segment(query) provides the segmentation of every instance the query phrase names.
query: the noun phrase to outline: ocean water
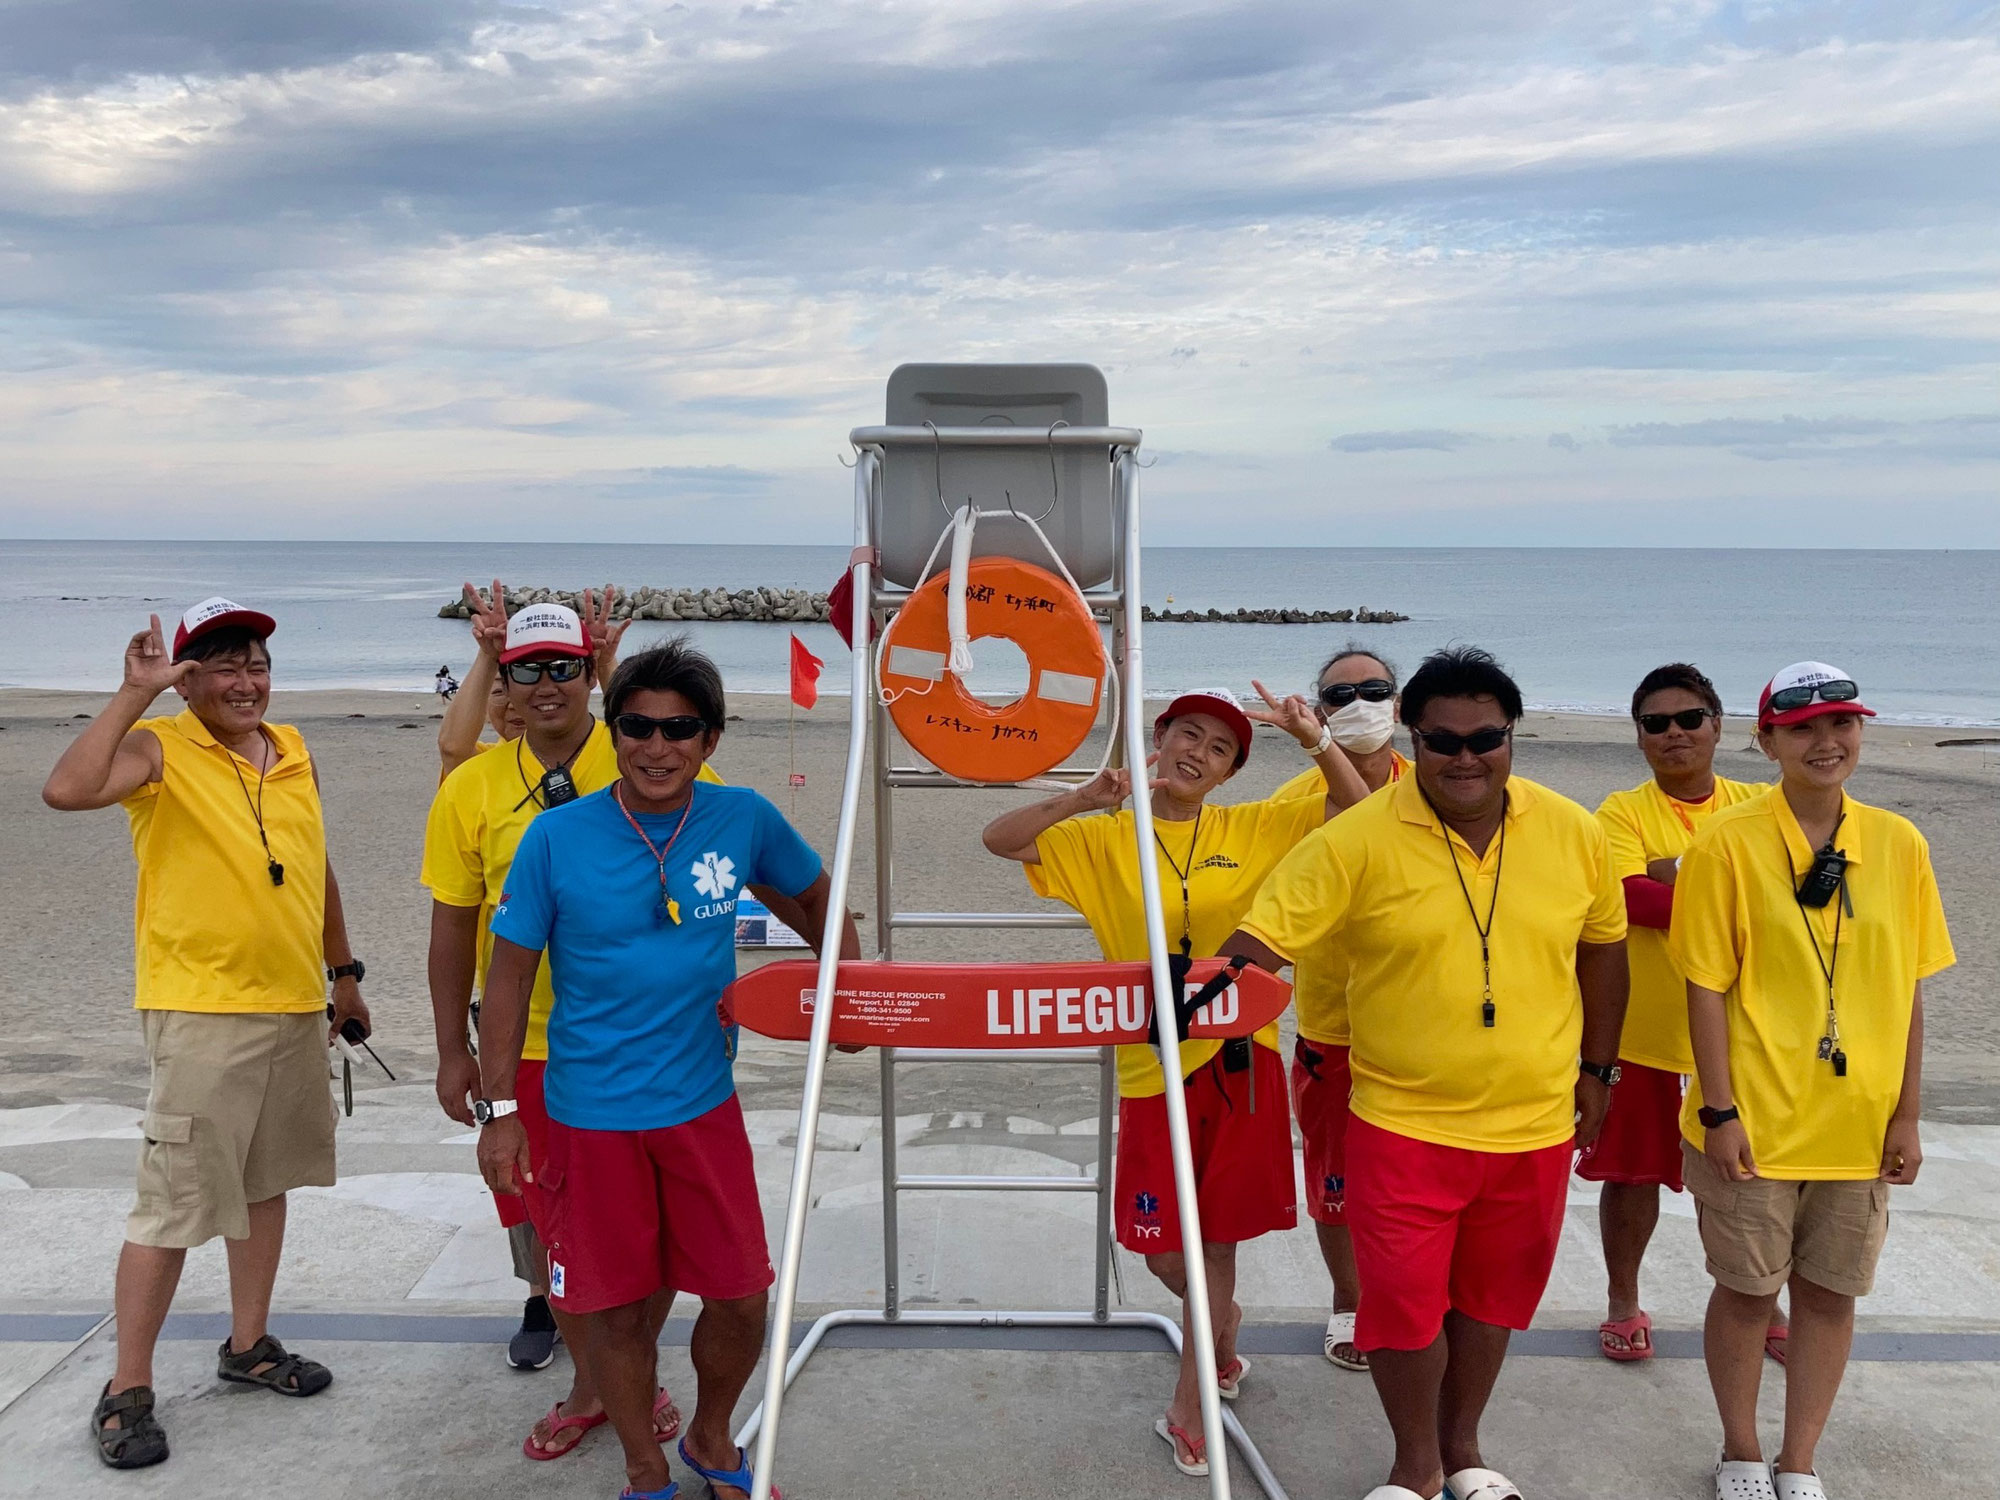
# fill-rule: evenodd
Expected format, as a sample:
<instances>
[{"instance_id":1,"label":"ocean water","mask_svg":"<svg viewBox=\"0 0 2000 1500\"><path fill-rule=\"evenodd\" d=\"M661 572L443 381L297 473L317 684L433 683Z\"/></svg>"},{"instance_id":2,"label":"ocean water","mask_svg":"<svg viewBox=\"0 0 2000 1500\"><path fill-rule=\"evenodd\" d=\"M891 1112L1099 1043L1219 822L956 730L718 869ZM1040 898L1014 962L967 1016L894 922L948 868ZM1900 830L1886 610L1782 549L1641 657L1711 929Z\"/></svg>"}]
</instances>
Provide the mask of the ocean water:
<instances>
[{"instance_id":1,"label":"ocean water","mask_svg":"<svg viewBox=\"0 0 2000 1500\"><path fill-rule=\"evenodd\" d=\"M1156 607L1388 607L1413 618L1380 626L1151 625L1145 632L1148 695L1219 684L1249 695L1251 680L1302 691L1325 655L1353 639L1409 671L1426 651L1450 642L1478 643L1496 653L1537 708L1623 714L1637 678L1665 660L1690 659L1711 675L1732 710L1752 710L1761 685L1777 667L1805 657L1829 661L1855 674L1870 705L1890 721L1938 725L2000 725L2000 552L1548 549L1156 549L1143 555L1144 598ZM571 588L597 584L829 587L845 561L843 547L530 544L0 541L0 685L93 689L115 686L124 642L157 611L168 633L184 607L214 592L274 614L278 687L427 689L441 662L461 670L471 654L465 623L435 617L463 580ZM787 626L744 623L641 624L627 635L628 647L683 629L716 658L732 689L780 692L787 682ZM826 665L825 691L846 691L848 652L828 626L798 629ZM1011 673L991 655L983 686L1005 686Z\"/></svg>"}]
</instances>

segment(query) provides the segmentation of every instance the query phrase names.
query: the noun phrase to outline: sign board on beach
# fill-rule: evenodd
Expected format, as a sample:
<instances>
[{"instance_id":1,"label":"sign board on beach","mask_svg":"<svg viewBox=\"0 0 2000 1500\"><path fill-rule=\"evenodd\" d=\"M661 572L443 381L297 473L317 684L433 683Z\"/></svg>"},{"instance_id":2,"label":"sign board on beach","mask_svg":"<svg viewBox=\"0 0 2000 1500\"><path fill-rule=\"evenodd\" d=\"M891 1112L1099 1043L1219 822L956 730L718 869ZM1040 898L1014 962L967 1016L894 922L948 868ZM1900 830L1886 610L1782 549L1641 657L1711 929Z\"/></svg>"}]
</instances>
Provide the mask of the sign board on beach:
<instances>
[{"instance_id":1,"label":"sign board on beach","mask_svg":"<svg viewBox=\"0 0 2000 1500\"><path fill-rule=\"evenodd\" d=\"M933 964L848 961L839 966L831 1040L838 1044L976 1048L1084 1047L1147 1041L1153 987L1150 967L1145 963ZM810 1034L817 991L817 964L806 960L768 964L736 979L723 998L736 1023L777 1040L806 1040ZM1290 1000L1290 986L1253 965L1195 1014L1189 1035L1209 1039L1247 1035L1278 1018ZM1187 984L1192 994L1222 967L1222 959L1196 959Z\"/></svg>"}]
</instances>

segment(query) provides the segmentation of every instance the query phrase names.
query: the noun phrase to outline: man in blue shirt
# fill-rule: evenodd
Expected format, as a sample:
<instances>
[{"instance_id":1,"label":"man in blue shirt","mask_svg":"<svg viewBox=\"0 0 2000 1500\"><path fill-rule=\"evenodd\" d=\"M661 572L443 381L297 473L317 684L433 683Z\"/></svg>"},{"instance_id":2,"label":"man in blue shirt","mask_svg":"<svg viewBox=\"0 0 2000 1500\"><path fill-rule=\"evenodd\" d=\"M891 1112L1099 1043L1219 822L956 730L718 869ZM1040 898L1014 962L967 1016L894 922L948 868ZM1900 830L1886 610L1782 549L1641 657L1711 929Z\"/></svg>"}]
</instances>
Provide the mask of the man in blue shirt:
<instances>
[{"instance_id":1,"label":"man in blue shirt","mask_svg":"<svg viewBox=\"0 0 2000 1500\"><path fill-rule=\"evenodd\" d=\"M480 1169L496 1192L514 1193L531 1172L528 1142L512 1105L535 970L546 949L554 993L544 1091L551 1132L539 1186L551 1208L550 1295L563 1310L583 1318L604 1408L624 1445L630 1500L665 1500L676 1493L651 1423L658 1333L677 1289L704 1299L690 1345L699 1398L679 1455L724 1500L752 1488L747 1458L731 1439L728 1420L761 1352L771 1272L750 1148L732 1078L734 1035L718 1006L735 975L735 897L753 885L791 899L816 947L827 927L830 887L819 858L761 794L695 779L720 740L725 719L722 679L711 661L678 639L630 657L614 674L604 697L620 774L613 786L540 815L524 834L491 921L495 938L480 1022ZM859 957L852 921L842 924L842 956Z\"/></svg>"}]
</instances>

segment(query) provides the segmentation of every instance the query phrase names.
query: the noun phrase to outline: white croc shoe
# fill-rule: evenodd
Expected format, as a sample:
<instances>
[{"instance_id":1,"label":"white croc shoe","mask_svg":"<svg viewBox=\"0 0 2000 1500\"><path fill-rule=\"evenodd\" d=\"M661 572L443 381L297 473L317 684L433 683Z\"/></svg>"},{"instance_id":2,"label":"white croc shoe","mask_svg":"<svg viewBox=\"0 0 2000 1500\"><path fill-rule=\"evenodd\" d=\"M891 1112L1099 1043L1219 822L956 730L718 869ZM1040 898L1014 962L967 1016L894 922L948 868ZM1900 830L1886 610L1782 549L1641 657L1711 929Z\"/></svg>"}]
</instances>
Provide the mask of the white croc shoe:
<instances>
[{"instance_id":1,"label":"white croc shoe","mask_svg":"<svg viewBox=\"0 0 2000 1500\"><path fill-rule=\"evenodd\" d=\"M1722 1459L1719 1454L1714 1473L1714 1500L1778 1500L1778 1491L1774 1485L1770 1468L1763 1461L1734 1461Z\"/></svg>"},{"instance_id":2,"label":"white croc shoe","mask_svg":"<svg viewBox=\"0 0 2000 1500\"><path fill-rule=\"evenodd\" d=\"M1356 1312L1333 1312L1327 1321L1323 1344L1323 1352L1326 1359L1340 1369L1364 1372L1369 1368L1366 1356L1352 1349L1355 1334ZM1335 1352L1344 1346L1353 1351L1344 1356Z\"/></svg>"},{"instance_id":3,"label":"white croc shoe","mask_svg":"<svg viewBox=\"0 0 2000 1500\"><path fill-rule=\"evenodd\" d=\"M1469 1467L1448 1476L1444 1492L1445 1500L1522 1500L1521 1493L1516 1486L1501 1473L1487 1468Z\"/></svg>"},{"instance_id":4,"label":"white croc shoe","mask_svg":"<svg viewBox=\"0 0 2000 1500\"><path fill-rule=\"evenodd\" d=\"M1772 1477L1777 1500L1827 1500L1826 1493L1816 1472L1801 1473L1779 1472L1774 1469Z\"/></svg>"}]
</instances>

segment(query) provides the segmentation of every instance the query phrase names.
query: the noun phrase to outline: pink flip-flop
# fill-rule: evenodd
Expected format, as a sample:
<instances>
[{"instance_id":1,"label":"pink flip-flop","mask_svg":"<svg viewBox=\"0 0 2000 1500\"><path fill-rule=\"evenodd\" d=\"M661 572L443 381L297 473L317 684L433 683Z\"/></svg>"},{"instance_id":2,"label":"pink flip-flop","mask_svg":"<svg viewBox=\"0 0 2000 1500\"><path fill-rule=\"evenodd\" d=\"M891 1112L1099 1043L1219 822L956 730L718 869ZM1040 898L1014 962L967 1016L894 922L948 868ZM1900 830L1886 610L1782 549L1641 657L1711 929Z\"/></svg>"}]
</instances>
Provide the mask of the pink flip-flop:
<instances>
[{"instance_id":1,"label":"pink flip-flop","mask_svg":"<svg viewBox=\"0 0 2000 1500\"><path fill-rule=\"evenodd\" d=\"M660 1387L652 1408L652 1419L656 1440L662 1444L671 1441L679 1435L682 1427L682 1415L665 1388ZM662 1426L663 1412L668 1419Z\"/></svg>"},{"instance_id":2,"label":"pink flip-flop","mask_svg":"<svg viewBox=\"0 0 2000 1500\"><path fill-rule=\"evenodd\" d=\"M1782 1366L1787 1363L1789 1326L1781 1324L1774 1324L1767 1327L1764 1348L1766 1355Z\"/></svg>"},{"instance_id":3,"label":"pink flip-flop","mask_svg":"<svg viewBox=\"0 0 2000 1500\"><path fill-rule=\"evenodd\" d=\"M1655 1354L1651 1338L1652 1327L1649 1315L1642 1310L1631 1318L1600 1323L1600 1350L1606 1358L1616 1362L1632 1362L1650 1359Z\"/></svg>"},{"instance_id":4,"label":"pink flip-flop","mask_svg":"<svg viewBox=\"0 0 2000 1500\"><path fill-rule=\"evenodd\" d=\"M574 1429L578 1434L575 1440L561 1447L545 1447L536 1444L533 1429L524 1440L522 1450L525 1457L535 1461L552 1461L574 1452L588 1431L607 1422L608 1416L602 1410L591 1416L579 1416L563 1414L560 1400L549 1411L543 1420L549 1423L549 1437L553 1439L563 1432Z\"/></svg>"},{"instance_id":5,"label":"pink flip-flop","mask_svg":"<svg viewBox=\"0 0 2000 1500\"><path fill-rule=\"evenodd\" d=\"M1224 1401L1233 1401L1239 1398L1242 1381L1253 1367L1248 1359L1238 1356L1218 1370L1218 1393Z\"/></svg>"}]
</instances>

